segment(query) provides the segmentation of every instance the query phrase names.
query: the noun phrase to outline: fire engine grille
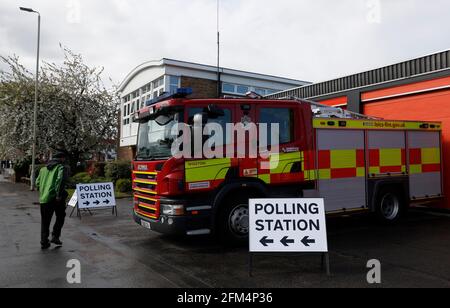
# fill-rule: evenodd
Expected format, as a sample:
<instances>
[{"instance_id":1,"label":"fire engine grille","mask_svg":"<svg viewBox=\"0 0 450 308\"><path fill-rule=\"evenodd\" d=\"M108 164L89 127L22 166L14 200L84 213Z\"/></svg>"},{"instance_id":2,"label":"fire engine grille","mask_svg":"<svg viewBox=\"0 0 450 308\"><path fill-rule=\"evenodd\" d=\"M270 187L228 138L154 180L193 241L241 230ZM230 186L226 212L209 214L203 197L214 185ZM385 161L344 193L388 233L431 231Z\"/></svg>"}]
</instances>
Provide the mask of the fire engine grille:
<instances>
[{"instance_id":1,"label":"fire engine grille","mask_svg":"<svg viewBox=\"0 0 450 308\"><path fill-rule=\"evenodd\" d=\"M156 184L139 183L135 183L136 187L139 188L153 191L156 190Z\"/></svg>"},{"instance_id":2,"label":"fire engine grille","mask_svg":"<svg viewBox=\"0 0 450 308\"><path fill-rule=\"evenodd\" d=\"M136 179L155 181L156 179L156 175L154 174L135 174Z\"/></svg>"},{"instance_id":3,"label":"fire engine grille","mask_svg":"<svg viewBox=\"0 0 450 308\"><path fill-rule=\"evenodd\" d=\"M136 203L135 210L137 210L137 213L143 216L153 219L158 219L159 217L159 203L157 199L148 198L145 196L135 195L136 199Z\"/></svg>"},{"instance_id":4,"label":"fire engine grille","mask_svg":"<svg viewBox=\"0 0 450 308\"><path fill-rule=\"evenodd\" d=\"M159 207L159 202L156 196L157 192L157 182L156 184L157 172L142 172L134 171L133 188L135 195L135 210L138 214L148 218L154 219L158 219L160 214Z\"/></svg>"},{"instance_id":5,"label":"fire engine grille","mask_svg":"<svg viewBox=\"0 0 450 308\"><path fill-rule=\"evenodd\" d=\"M156 200L151 200L140 198L138 195L137 198L139 202L140 203L145 204L149 206L156 206L157 202Z\"/></svg>"},{"instance_id":6,"label":"fire engine grille","mask_svg":"<svg viewBox=\"0 0 450 308\"><path fill-rule=\"evenodd\" d=\"M139 205L138 207L139 211L156 216L157 214L157 213L156 209L152 209L145 207Z\"/></svg>"}]
</instances>

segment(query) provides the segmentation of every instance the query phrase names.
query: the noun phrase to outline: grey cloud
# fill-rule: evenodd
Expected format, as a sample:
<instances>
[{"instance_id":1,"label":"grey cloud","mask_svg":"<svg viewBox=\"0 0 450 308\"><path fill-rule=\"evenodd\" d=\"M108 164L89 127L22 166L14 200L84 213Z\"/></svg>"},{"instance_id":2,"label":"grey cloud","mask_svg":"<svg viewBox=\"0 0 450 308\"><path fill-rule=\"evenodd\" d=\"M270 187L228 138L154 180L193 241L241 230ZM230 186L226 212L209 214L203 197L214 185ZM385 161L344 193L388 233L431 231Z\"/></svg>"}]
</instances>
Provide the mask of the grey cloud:
<instances>
[{"instance_id":1,"label":"grey cloud","mask_svg":"<svg viewBox=\"0 0 450 308\"><path fill-rule=\"evenodd\" d=\"M450 27L448 16L450 2L445 0L422 1L418 0L381 0L381 23L371 23L368 19L369 10L367 5L369 0L342 0L338 1L318 0L221 0L222 65L234 68L313 81L323 80L411 58L436 51L449 48L449 38L445 34ZM144 61L166 57L211 64L216 62L216 19L215 0L57 0L24 1L4 0L0 2L0 54L18 54L32 68L35 50L35 18L17 10L19 5L32 6L41 11L43 16L42 33L42 58L48 61L61 61L61 54L58 44L62 43L76 52L81 53L89 64L105 67L105 72L118 82L134 67ZM74 23L70 8L80 6L79 23Z\"/></svg>"}]
</instances>

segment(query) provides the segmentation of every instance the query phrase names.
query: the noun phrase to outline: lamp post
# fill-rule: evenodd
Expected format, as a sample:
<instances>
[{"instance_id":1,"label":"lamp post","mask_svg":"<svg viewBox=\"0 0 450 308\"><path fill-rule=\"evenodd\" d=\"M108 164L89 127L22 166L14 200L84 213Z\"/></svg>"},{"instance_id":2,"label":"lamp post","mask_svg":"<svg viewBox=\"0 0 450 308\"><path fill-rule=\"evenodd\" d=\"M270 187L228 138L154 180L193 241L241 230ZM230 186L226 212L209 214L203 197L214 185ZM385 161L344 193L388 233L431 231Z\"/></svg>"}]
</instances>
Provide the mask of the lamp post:
<instances>
[{"instance_id":1,"label":"lamp post","mask_svg":"<svg viewBox=\"0 0 450 308\"><path fill-rule=\"evenodd\" d=\"M221 82L220 63L220 0L217 0L217 98L220 98L221 94Z\"/></svg>"},{"instance_id":2,"label":"lamp post","mask_svg":"<svg viewBox=\"0 0 450 308\"><path fill-rule=\"evenodd\" d=\"M32 160L31 181L31 185L30 189L33 191L35 188L35 172L36 168L35 163L36 158L37 126L37 106L38 102L39 70L39 64L40 42L40 26L41 18L40 13L30 8L20 7L20 10L25 12L34 13L38 15L38 22L37 45L37 49L36 68L35 91L35 98L33 116L33 133L32 156Z\"/></svg>"}]
</instances>

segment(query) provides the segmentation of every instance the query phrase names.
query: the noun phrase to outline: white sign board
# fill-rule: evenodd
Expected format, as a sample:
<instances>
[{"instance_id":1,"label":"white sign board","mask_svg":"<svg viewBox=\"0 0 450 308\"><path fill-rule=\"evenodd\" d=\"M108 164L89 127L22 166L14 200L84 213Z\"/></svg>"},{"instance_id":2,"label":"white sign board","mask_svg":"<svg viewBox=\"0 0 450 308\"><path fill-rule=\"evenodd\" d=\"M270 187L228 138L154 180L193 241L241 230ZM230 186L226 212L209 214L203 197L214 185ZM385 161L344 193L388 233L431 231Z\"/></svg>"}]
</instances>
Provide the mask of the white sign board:
<instances>
[{"instance_id":1,"label":"white sign board","mask_svg":"<svg viewBox=\"0 0 450 308\"><path fill-rule=\"evenodd\" d=\"M77 191L75 191L70 200L68 204L68 206L72 207L76 207L77 205Z\"/></svg>"},{"instance_id":2,"label":"white sign board","mask_svg":"<svg viewBox=\"0 0 450 308\"><path fill-rule=\"evenodd\" d=\"M251 199L249 205L250 239L250 252L319 252L323 253L328 252L327 236L324 203L324 199Z\"/></svg>"},{"instance_id":3,"label":"white sign board","mask_svg":"<svg viewBox=\"0 0 450 308\"><path fill-rule=\"evenodd\" d=\"M77 184L77 193L78 207L79 209L102 208L112 207L116 206L116 202L114 192L114 187L113 183L97 183L93 184Z\"/></svg>"}]
</instances>

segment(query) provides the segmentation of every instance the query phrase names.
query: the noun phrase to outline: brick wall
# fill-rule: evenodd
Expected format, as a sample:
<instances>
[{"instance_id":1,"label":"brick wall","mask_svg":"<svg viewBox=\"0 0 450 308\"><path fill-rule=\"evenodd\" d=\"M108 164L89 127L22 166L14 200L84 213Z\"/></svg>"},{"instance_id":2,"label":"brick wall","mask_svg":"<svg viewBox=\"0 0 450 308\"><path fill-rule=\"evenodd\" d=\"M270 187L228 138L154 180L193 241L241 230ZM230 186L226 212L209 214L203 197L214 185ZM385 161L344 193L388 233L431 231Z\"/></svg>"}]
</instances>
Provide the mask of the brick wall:
<instances>
[{"instance_id":1,"label":"brick wall","mask_svg":"<svg viewBox=\"0 0 450 308\"><path fill-rule=\"evenodd\" d=\"M194 94L188 98L217 98L217 81L188 77L181 76L181 87L186 88L192 88Z\"/></svg>"},{"instance_id":2,"label":"brick wall","mask_svg":"<svg viewBox=\"0 0 450 308\"><path fill-rule=\"evenodd\" d=\"M130 161L134 160L135 155L136 151L136 149L133 145L133 147L119 147L118 152L118 159L121 160Z\"/></svg>"}]
</instances>

